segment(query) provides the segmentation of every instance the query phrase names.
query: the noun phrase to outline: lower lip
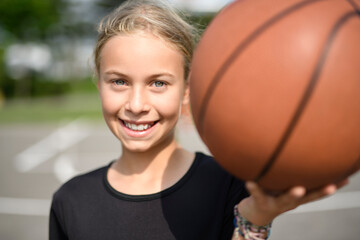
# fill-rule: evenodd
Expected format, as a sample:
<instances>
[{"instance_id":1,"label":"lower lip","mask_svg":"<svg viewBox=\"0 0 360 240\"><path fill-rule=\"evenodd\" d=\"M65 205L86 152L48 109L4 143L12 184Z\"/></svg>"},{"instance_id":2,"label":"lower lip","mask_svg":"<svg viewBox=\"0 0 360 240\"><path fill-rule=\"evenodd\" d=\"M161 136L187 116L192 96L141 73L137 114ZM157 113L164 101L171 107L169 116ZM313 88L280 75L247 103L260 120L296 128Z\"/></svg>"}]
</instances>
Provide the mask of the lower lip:
<instances>
[{"instance_id":1,"label":"lower lip","mask_svg":"<svg viewBox=\"0 0 360 240\"><path fill-rule=\"evenodd\" d=\"M154 129L156 127L157 123L155 124L151 127L145 130L139 131L135 131L126 127L123 122L123 121L119 119L119 121L125 132L128 136L135 138L141 138L145 137L151 133Z\"/></svg>"}]
</instances>

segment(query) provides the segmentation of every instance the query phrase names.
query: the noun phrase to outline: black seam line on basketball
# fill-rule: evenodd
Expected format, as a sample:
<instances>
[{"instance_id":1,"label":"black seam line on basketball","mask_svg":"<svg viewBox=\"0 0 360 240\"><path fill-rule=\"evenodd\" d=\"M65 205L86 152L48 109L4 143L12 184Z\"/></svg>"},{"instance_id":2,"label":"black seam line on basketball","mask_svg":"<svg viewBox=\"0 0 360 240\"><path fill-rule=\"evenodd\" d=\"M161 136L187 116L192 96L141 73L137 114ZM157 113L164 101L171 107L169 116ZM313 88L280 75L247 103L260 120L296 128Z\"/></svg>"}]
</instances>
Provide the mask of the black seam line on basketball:
<instances>
[{"instance_id":1,"label":"black seam line on basketball","mask_svg":"<svg viewBox=\"0 0 360 240\"><path fill-rule=\"evenodd\" d=\"M335 38L337 33L344 24L352 17L357 16L357 13L353 12L348 12L339 18L339 19L332 28L323 48L322 53L318 61L314 71L309 81L308 85L294 114L279 143L264 167L258 176L254 181L258 181L267 174L271 167L273 165L283 149L300 118L306 106L309 101L312 94L318 82L319 77L322 69L326 61L327 56L331 48L332 43Z\"/></svg>"},{"instance_id":2,"label":"black seam line on basketball","mask_svg":"<svg viewBox=\"0 0 360 240\"><path fill-rule=\"evenodd\" d=\"M351 4L353 8L354 8L358 15L360 15L360 7L352 0L347 0L350 4L350 6Z\"/></svg>"},{"instance_id":3,"label":"black seam line on basketball","mask_svg":"<svg viewBox=\"0 0 360 240\"><path fill-rule=\"evenodd\" d=\"M232 53L226 60L215 75L211 82L202 102L199 114L199 133L202 134L203 132L203 122L208 106L211 97L222 77L226 72L232 64L237 57L241 54L252 41L256 39L259 35L284 17L301 8L317 2L324 1L326 0L307 0L309 1L304 1L296 4L286 9L272 17L266 22L249 35L246 39L239 44Z\"/></svg>"}]
</instances>

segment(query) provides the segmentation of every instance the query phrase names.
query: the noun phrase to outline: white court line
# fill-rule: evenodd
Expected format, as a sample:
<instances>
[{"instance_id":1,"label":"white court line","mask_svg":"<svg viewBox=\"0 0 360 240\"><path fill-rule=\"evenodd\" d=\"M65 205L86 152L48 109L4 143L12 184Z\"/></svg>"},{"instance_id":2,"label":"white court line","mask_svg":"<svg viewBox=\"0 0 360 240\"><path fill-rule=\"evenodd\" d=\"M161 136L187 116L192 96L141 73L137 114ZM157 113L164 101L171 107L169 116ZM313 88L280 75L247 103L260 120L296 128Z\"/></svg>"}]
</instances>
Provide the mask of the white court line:
<instances>
[{"instance_id":1,"label":"white court line","mask_svg":"<svg viewBox=\"0 0 360 240\"><path fill-rule=\"evenodd\" d=\"M57 159L56 158L53 168L53 172L58 180L63 183L65 182L76 175L80 173L80 172L75 169L73 162L76 161L73 159L75 158L70 155L61 154Z\"/></svg>"},{"instance_id":2,"label":"white court line","mask_svg":"<svg viewBox=\"0 0 360 240\"><path fill-rule=\"evenodd\" d=\"M83 120L78 119L56 130L49 135L38 142L29 147L15 156L15 168L20 172L27 172L33 169L42 163L47 161L58 154L76 144L88 136L90 133Z\"/></svg>"},{"instance_id":3,"label":"white court line","mask_svg":"<svg viewBox=\"0 0 360 240\"><path fill-rule=\"evenodd\" d=\"M51 201L47 199L42 199L20 198L14 198L0 197L0 214L22 215L39 216L49 216Z\"/></svg>"},{"instance_id":4,"label":"white court line","mask_svg":"<svg viewBox=\"0 0 360 240\"><path fill-rule=\"evenodd\" d=\"M293 210L288 212L287 214L301 213L314 212L319 212L324 211L344 209L355 208L360 208L360 191L354 191L352 192L345 192L337 193L333 195L323 199L317 201L302 205L297 208Z\"/></svg>"},{"instance_id":5,"label":"white court line","mask_svg":"<svg viewBox=\"0 0 360 240\"><path fill-rule=\"evenodd\" d=\"M311 203L298 207L298 208L285 214L317 212L333 210L338 210L356 208L360 208L360 191L355 191L353 192L349 192L337 193L330 197ZM26 215L37 216L48 216L50 211L51 200L43 199L19 198L14 198L0 197L0 214Z\"/></svg>"}]
</instances>

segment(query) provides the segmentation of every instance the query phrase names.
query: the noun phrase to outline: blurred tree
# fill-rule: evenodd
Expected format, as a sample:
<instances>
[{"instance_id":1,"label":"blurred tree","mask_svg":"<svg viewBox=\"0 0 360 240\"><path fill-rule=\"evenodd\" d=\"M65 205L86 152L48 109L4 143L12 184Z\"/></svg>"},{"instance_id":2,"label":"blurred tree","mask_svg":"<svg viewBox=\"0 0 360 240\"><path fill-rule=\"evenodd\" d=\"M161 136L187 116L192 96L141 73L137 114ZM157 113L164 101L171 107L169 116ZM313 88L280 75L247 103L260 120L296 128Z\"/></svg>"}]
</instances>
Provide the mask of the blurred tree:
<instances>
[{"instance_id":1,"label":"blurred tree","mask_svg":"<svg viewBox=\"0 0 360 240\"><path fill-rule=\"evenodd\" d=\"M32 78L35 76L30 76L31 79L24 79L21 81L16 81L6 73L4 65L5 65L4 54L6 48L13 43L24 43L29 41L34 42L44 41L47 37L48 32L60 19L60 12L66 7L67 3L66 1L58 0L53 0L49 1L45 0L1 0L0 3L0 91L6 97L13 97L15 94L16 85L22 86L24 82L32 84L35 80ZM30 90L27 94L31 94Z\"/></svg>"},{"instance_id":2,"label":"blurred tree","mask_svg":"<svg viewBox=\"0 0 360 240\"><path fill-rule=\"evenodd\" d=\"M97 4L101 7L107 12L109 12L122 3L126 1L127 0L101 0L100 2L99 0Z\"/></svg>"},{"instance_id":3,"label":"blurred tree","mask_svg":"<svg viewBox=\"0 0 360 240\"><path fill-rule=\"evenodd\" d=\"M44 43L50 47L54 58L66 61L69 59L64 59L69 51L64 51L64 45L68 46L72 43L78 42L82 43L91 39L96 39L96 24L102 17L126 0L90 0L86 1L80 0L0 0L0 93L6 98L20 96L29 96L40 95L39 91L42 89L50 94L54 91L45 90L49 88L44 85L38 78L41 77L36 70L28 69L25 77L15 79L11 74L7 73L5 66L5 51L10 46L17 44L21 46L27 45L34 43L38 45ZM214 16L212 13L202 14L196 14L188 13L188 19L192 22L204 29ZM66 87L61 87L58 82L52 81L53 89L66 89ZM70 72L68 68L66 72Z\"/></svg>"},{"instance_id":4,"label":"blurred tree","mask_svg":"<svg viewBox=\"0 0 360 240\"><path fill-rule=\"evenodd\" d=\"M18 40L36 40L45 38L47 30L60 20L60 11L66 6L67 1L57 0L46 1L44 0L0 0L0 27L5 31L9 33Z\"/></svg>"},{"instance_id":5,"label":"blurred tree","mask_svg":"<svg viewBox=\"0 0 360 240\"><path fill-rule=\"evenodd\" d=\"M196 26L201 30L204 30L208 24L209 24L216 14L215 12L213 13L210 12L206 13L199 13L185 12L189 21ZM97 4L102 10L102 15L104 15L108 13L118 6L122 3L126 1L127 0L98 0Z\"/></svg>"}]
</instances>

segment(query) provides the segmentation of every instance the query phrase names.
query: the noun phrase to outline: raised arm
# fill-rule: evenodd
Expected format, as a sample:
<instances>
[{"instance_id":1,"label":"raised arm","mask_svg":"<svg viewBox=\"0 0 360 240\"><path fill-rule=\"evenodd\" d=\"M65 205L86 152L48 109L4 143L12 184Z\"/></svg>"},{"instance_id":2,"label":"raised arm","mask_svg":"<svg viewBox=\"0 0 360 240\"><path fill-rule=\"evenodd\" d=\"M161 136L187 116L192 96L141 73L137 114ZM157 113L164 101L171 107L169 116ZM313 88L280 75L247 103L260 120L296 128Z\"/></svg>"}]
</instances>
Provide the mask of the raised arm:
<instances>
[{"instance_id":1,"label":"raised arm","mask_svg":"<svg viewBox=\"0 0 360 240\"><path fill-rule=\"evenodd\" d=\"M269 231L272 221L278 216L287 211L294 209L300 205L317 200L335 193L340 188L348 183L348 179L347 179L337 184L330 184L316 191L306 192L305 188L301 186L292 187L288 192L278 196L273 196L266 194L255 182L247 182L246 186L250 194L248 198L243 199L235 208L235 214L237 221L237 227L234 232L232 240L258 240L267 239L270 233Z\"/></svg>"}]
</instances>

